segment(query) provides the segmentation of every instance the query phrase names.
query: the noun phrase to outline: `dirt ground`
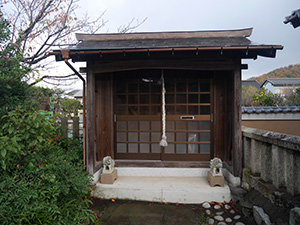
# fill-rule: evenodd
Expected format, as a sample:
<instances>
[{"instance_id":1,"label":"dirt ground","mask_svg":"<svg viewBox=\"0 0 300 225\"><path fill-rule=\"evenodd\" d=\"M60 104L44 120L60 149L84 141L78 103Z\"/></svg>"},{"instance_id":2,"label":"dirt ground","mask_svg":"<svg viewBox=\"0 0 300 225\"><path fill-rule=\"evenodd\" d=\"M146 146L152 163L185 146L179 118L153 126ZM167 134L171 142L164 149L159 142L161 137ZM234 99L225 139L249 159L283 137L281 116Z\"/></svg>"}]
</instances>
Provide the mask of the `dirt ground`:
<instances>
[{"instance_id":1,"label":"dirt ground","mask_svg":"<svg viewBox=\"0 0 300 225\"><path fill-rule=\"evenodd\" d=\"M212 205L210 217L208 216L205 208L200 204L197 205L193 204L177 204L157 203L136 201L116 200L104 200L96 198L92 198L93 204L91 208L94 212L97 218L97 224L114 225L175 225L179 224L186 225L196 225L209 224L208 221L209 217L213 218L216 213L222 211L223 213L223 217L233 217L232 213L228 212L232 209L236 211L235 215L239 213L233 202L225 203L209 203ZM239 222L246 225L250 225L246 218L241 217L240 219L225 223L229 225ZM230 209L227 210L222 206L226 204L231 205ZM215 205L221 205L220 209L217 210L212 207Z\"/></svg>"}]
</instances>

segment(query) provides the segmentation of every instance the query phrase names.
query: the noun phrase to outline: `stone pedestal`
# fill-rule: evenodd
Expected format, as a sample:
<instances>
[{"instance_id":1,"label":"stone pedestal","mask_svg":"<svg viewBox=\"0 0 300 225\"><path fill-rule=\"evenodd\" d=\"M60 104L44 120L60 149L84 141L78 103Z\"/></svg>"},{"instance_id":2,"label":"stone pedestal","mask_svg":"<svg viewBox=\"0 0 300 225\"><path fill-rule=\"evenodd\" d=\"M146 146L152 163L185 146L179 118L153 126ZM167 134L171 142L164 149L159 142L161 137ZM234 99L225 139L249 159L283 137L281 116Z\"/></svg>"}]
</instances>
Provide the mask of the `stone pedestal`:
<instances>
[{"instance_id":1,"label":"stone pedestal","mask_svg":"<svg viewBox=\"0 0 300 225\"><path fill-rule=\"evenodd\" d=\"M208 180L210 184L211 187L218 186L216 185L223 187L224 187L224 176L212 176L212 175L208 170Z\"/></svg>"},{"instance_id":2,"label":"stone pedestal","mask_svg":"<svg viewBox=\"0 0 300 225\"><path fill-rule=\"evenodd\" d=\"M100 183L105 184L113 184L115 180L116 180L118 176L117 174L117 170L115 168L111 174L103 174L102 172L100 179Z\"/></svg>"}]
</instances>

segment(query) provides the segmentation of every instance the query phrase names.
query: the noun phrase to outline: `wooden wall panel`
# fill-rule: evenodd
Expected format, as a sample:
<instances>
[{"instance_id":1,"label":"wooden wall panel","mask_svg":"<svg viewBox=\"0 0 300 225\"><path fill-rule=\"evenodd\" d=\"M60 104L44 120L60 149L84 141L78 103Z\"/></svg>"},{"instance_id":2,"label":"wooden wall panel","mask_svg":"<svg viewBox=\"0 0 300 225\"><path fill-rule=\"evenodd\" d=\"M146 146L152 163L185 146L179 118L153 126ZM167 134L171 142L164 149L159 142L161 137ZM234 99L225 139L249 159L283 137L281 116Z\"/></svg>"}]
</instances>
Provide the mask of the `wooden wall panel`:
<instances>
[{"instance_id":1,"label":"wooden wall panel","mask_svg":"<svg viewBox=\"0 0 300 225\"><path fill-rule=\"evenodd\" d=\"M224 148L225 150L224 142L224 138L225 132L224 132L226 115L225 94L225 88L226 80L224 76L218 72L219 73L215 73L214 83L215 87L214 92L215 90L214 99L215 97L214 103L215 107L214 108L214 151L213 157L218 157L224 160Z\"/></svg>"},{"instance_id":2,"label":"wooden wall panel","mask_svg":"<svg viewBox=\"0 0 300 225\"><path fill-rule=\"evenodd\" d=\"M96 154L96 160L101 161L106 156L110 156L114 157L114 153L113 149L114 145L113 125L114 121L113 116L113 83L112 74L97 74L96 81L95 99L96 113L96 147L97 145Z\"/></svg>"},{"instance_id":3,"label":"wooden wall panel","mask_svg":"<svg viewBox=\"0 0 300 225\"><path fill-rule=\"evenodd\" d=\"M233 112L234 108L233 93L233 71L216 71L214 79L215 90L214 117L214 133L215 131L214 140L214 157L219 157L224 161L230 164L231 158L232 143L233 123Z\"/></svg>"}]
</instances>

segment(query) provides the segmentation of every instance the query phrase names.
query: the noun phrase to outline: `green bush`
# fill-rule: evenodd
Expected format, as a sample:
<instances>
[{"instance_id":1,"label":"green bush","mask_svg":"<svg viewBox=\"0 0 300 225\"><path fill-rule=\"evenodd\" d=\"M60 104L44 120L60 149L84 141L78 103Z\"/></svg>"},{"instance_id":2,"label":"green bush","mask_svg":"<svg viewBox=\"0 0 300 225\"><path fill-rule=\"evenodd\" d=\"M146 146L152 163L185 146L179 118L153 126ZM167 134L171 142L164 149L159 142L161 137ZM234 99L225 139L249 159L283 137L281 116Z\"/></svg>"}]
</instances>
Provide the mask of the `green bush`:
<instances>
[{"instance_id":1,"label":"green bush","mask_svg":"<svg viewBox=\"0 0 300 225\"><path fill-rule=\"evenodd\" d=\"M0 132L0 159L1 163L0 172L0 224L83 224L94 220L94 216L92 212L89 208L90 201L83 198L89 194L88 185L92 179L84 170L82 162L82 148L80 138L71 139L64 137L53 121L47 120L36 111L24 107L10 112L2 118L5 122Z\"/></svg>"},{"instance_id":2,"label":"green bush","mask_svg":"<svg viewBox=\"0 0 300 225\"><path fill-rule=\"evenodd\" d=\"M261 106L276 106L276 103L274 94L267 89L263 88L259 91L259 93L258 94L254 94L253 97L253 102L258 105Z\"/></svg>"}]
</instances>

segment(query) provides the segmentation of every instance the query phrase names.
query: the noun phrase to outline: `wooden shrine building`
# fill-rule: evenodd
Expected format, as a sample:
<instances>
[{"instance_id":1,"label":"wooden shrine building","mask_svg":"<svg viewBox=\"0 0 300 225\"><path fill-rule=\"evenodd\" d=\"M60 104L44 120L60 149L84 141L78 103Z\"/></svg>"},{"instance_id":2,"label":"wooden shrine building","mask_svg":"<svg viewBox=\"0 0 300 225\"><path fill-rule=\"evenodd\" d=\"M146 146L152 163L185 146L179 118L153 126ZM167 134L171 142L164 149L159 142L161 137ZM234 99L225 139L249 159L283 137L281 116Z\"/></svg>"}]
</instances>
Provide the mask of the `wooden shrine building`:
<instances>
[{"instance_id":1,"label":"wooden shrine building","mask_svg":"<svg viewBox=\"0 0 300 225\"><path fill-rule=\"evenodd\" d=\"M259 56L270 57L275 57L276 50L284 48L279 45L264 45L252 43L248 38L253 31L249 29L218 31L133 33L123 34L76 34L79 43L74 47L63 51L54 51L57 61L70 59L74 62L87 62L87 112L86 135L86 161L88 171L92 174L99 170L102 158L109 155L117 160L140 161L154 166L165 165L170 161L173 165L191 162L207 163L214 157L220 157L233 175L239 177L241 173L242 165L241 99L241 69L247 69L247 65L241 64L241 59L255 59ZM160 146L164 123L168 146L164 147ZM162 92L163 83L166 91L163 99ZM164 108L166 113L165 119L162 114Z\"/></svg>"}]
</instances>

